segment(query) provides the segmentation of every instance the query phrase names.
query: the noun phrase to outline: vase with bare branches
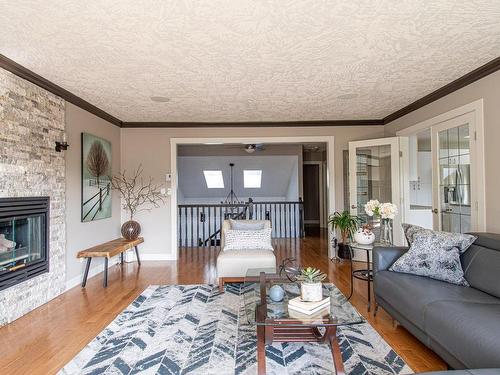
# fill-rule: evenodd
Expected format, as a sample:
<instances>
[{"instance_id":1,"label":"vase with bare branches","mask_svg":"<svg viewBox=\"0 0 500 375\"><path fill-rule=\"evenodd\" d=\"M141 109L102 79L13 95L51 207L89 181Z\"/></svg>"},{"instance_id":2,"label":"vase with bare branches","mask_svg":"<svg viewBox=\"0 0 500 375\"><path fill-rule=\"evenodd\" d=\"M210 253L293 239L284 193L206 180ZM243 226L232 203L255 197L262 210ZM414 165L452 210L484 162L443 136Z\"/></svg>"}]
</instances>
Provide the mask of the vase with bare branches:
<instances>
[{"instance_id":1,"label":"vase with bare branches","mask_svg":"<svg viewBox=\"0 0 500 375\"><path fill-rule=\"evenodd\" d=\"M149 211L154 208L158 208L165 203L165 198L161 191L161 185L154 183L151 177L145 180L142 175L143 169L140 165L129 177L125 170L116 175L111 178L111 188L119 192L122 200L122 208L129 213L130 219L123 224L121 230L122 236L129 240L133 240L137 238L141 231L140 224L133 219L137 213L143 211Z\"/></svg>"}]
</instances>

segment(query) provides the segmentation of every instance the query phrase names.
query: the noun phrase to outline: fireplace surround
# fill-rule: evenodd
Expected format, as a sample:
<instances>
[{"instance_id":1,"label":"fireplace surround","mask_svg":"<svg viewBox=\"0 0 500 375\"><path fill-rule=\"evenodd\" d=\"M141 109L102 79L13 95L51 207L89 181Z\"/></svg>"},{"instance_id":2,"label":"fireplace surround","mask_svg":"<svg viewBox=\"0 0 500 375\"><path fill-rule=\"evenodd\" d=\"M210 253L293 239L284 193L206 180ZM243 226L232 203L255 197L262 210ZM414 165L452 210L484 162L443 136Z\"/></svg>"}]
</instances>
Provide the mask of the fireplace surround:
<instances>
[{"instance_id":1,"label":"fireplace surround","mask_svg":"<svg viewBox=\"0 0 500 375\"><path fill-rule=\"evenodd\" d=\"M0 198L0 291L49 271L49 212L50 202L49 197L31 197L27 198Z\"/></svg>"}]
</instances>

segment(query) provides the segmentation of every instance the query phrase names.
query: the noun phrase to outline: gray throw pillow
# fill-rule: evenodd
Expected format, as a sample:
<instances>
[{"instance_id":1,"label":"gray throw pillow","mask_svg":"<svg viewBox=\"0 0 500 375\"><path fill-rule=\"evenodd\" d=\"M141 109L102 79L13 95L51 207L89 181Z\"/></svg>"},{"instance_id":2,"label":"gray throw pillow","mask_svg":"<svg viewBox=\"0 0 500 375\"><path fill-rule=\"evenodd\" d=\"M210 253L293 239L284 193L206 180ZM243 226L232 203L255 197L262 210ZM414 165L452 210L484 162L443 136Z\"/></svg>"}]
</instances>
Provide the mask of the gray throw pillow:
<instances>
[{"instance_id":1,"label":"gray throw pillow","mask_svg":"<svg viewBox=\"0 0 500 375\"><path fill-rule=\"evenodd\" d=\"M431 278L463 286L470 286L464 277L464 272L461 265L459 246L462 240L458 237L454 238L451 236L442 236L441 232L429 233L421 233L414 236L410 249L395 262L389 269L391 271L412 274Z\"/></svg>"},{"instance_id":2,"label":"gray throw pillow","mask_svg":"<svg viewBox=\"0 0 500 375\"><path fill-rule=\"evenodd\" d=\"M459 250L460 253L464 253L472 244L476 239L477 237L468 234L445 232L439 231L435 231L418 226L410 224L402 224L403 229L407 240L411 247L416 237L421 234L428 235L432 235L439 236L444 241L452 241Z\"/></svg>"},{"instance_id":3,"label":"gray throw pillow","mask_svg":"<svg viewBox=\"0 0 500 375\"><path fill-rule=\"evenodd\" d=\"M246 221L236 220L230 219L230 225L232 230L261 230L265 229L265 222L258 222Z\"/></svg>"}]
</instances>

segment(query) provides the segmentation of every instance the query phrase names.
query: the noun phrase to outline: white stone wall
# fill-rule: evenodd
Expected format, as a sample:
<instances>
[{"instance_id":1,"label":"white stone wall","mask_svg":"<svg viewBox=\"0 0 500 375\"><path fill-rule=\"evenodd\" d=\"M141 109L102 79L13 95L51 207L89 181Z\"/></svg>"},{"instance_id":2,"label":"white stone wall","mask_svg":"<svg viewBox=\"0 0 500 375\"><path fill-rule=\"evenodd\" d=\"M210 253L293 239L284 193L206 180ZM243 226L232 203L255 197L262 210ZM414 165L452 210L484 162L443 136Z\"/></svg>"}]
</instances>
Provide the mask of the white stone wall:
<instances>
[{"instance_id":1,"label":"white stone wall","mask_svg":"<svg viewBox=\"0 0 500 375\"><path fill-rule=\"evenodd\" d=\"M64 100L0 68L0 197L50 196L50 257L49 272L2 291L0 291L0 326L7 324L50 300L63 292L65 288L65 254L66 240L65 217L65 159L64 152L59 153L55 151L55 141L65 140Z\"/></svg>"}]
</instances>

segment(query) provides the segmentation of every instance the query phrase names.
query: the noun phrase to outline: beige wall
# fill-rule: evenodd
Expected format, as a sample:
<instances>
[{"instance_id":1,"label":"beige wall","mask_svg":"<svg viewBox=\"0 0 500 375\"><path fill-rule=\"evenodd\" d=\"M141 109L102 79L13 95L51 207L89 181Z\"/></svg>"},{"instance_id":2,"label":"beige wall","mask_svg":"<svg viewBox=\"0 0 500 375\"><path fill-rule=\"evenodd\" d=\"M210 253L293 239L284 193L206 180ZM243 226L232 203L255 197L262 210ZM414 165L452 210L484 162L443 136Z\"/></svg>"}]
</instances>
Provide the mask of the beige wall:
<instances>
[{"instance_id":1,"label":"beige wall","mask_svg":"<svg viewBox=\"0 0 500 375\"><path fill-rule=\"evenodd\" d=\"M304 127L282 128L209 128L175 129L168 128L160 129L122 129L121 139L122 157L121 161L123 169L131 170L142 164L145 176L151 176L159 183L164 183L166 173L170 171L170 139L184 137L221 137L292 136L335 136L335 171L335 177L336 207L343 207L342 154L342 150L347 149L348 141L382 137L384 133L384 126L355 126L353 127ZM173 253L170 244L171 233L170 222L170 201L163 207L138 214L136 218L142 225L145 242L141 249L146 258L170 258Z\"/></svg>"},{"instance_id":2,"label":"beige wall","mask_svg":"<svg viewBox=\"0 0 500 375\"><path fill-rule=\"evenodd\" d=\"M500 158L500 71L496 72L461 89L390 123L385 126L385 134L390 137L400 130L436 116L443 113L482 98L484 102L484 137L486 204L486 231L500 233L500 200L497 195L500 190L500 182L498 165Z\"/></svg>"},{"instance_id":3,"label":"beige wall","mask_svg":"<svg viewBox=\"0 0 500 375\"><path fill-rule=\"evenodd\" d=\"M121 220L120 209L120 196L113 192L112 201L112 217L91 222L81 223L81 133L86 132L104 138L111 142L112 148L112 172L117 173L120 169L120 129L104 120L95 116L67 102L65 111L66 121L67 141L70 146L65 152L66 160L66 222L67 240L66 263L66 274L67 286L72 287L80 282L85 264L76 259L76 253L81 250L121 236L120 231ZM95 258L92 262L91 275L102 271L102 260Z\"/></svg>"}]
</instances>

